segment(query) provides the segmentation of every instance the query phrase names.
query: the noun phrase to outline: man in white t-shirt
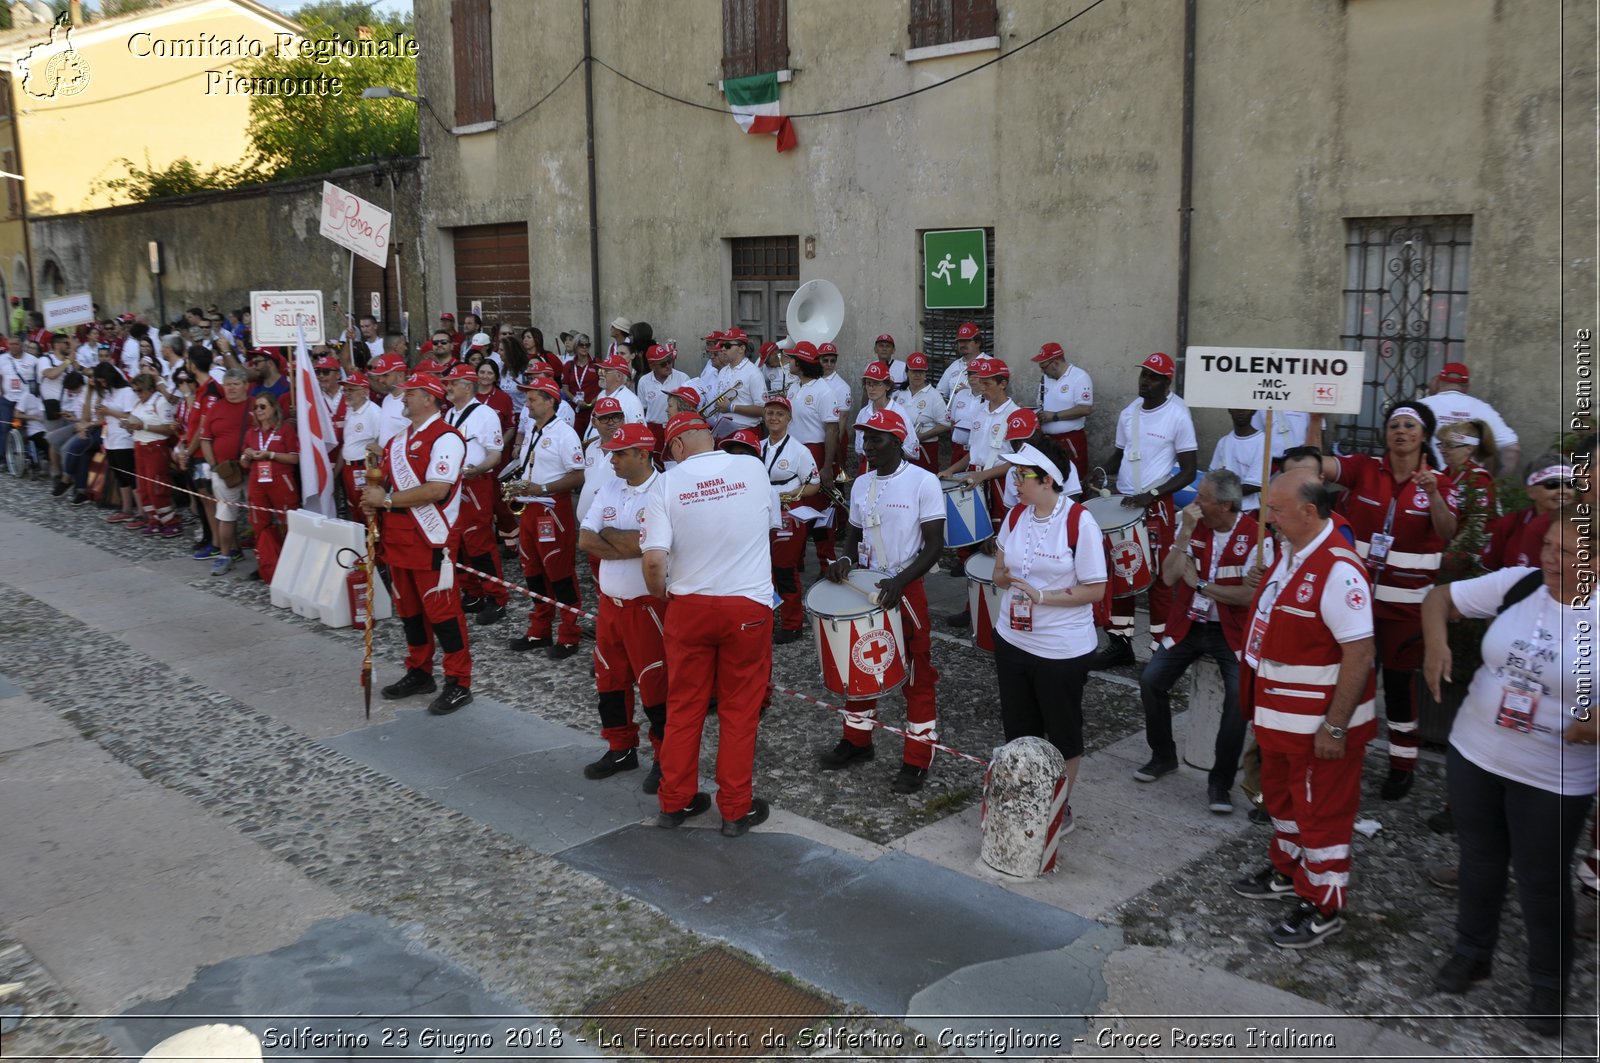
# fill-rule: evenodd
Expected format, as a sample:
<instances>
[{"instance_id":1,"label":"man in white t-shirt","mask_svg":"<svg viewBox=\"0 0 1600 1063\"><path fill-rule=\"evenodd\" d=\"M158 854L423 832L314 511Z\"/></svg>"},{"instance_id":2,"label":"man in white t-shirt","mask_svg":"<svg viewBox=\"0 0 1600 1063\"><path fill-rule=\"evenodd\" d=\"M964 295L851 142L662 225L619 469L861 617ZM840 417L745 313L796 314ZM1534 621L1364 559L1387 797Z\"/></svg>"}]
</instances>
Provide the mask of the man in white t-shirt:
<instances>
[{"instance_id":1,"label":"man in white t-shirt","mask_svg":"<svg viewBox=\"0 0 1600 1063\"><path fill-rule=\"evenodd\" d=\"M1092 380L1086 371L1068 361L1063 348L1058 342L1044 343L1032 360L1041 368L1039 423L1044 433L1067 444L1080 481L1087 478L1087 451L1086 420L1094 405L1094 393Z\"/></svg>"},{"instance_id":2,"label":"man in white t-shirt","mask_svg":"<svg viewBox=\"0 0 1600 1063\"><path fill-rule=\"evenodd\" d=\"M896 392L905 388L907 381L907 362L895 359L896 345L892 334L885 333L879 335L874 342L874 354L875 360L887 366L890 374L891 392Z\"/></svg>"},{"instance_id":3,"label":"man in white t-shirt","mask_svg":"<svg viewBox=\"0 0 1600 1063\"><path fill-rule=\"evenodd\" d=\"M378 404L371 401L366 374L358 371L341 382L346 413L341 428L337 467L349 508L349 520L365 524L368 515L361 502L361 495L366 485L368 455L381 446L380 425L383 414Z\"/></svg>"},{"instance_id":4,"label":"man in white t-shirt","mask_svg":"<svg viewBox=\"0 0 1600 1063\"><path fill-rule=\"evenodd\" d=\"M667 404L669 394L689 383L687 375L675 367L676 350L668 345L656 344L646 350L646 359L651 371L638 378L636 385L637 395L643 407L643 419L656 439L657 459L668 415Z\"/></svg>"},{"instance_id":5,"label":"man in white t-shirt","mask_svg":"<svg viewBox=\"0 0 1600 1063\"><path fill-rule=\"evenodd\" d=\"M502 572L496 533L495 505L500 493L495 473L505 446L498 412L477 398L477 368L463 361L445 375L449 404L444 411L445 421L466 440L466 458L462 473L462 499L457 527L460 538L460 553L465 562L460 578L463 612L475 613L475 623L486 626L504 618L509 600L507 588L499 582ZM481 579L479 572L491 574L496 580Z\"/></svg>"},{"instance_id":6,"label":"man in white t-shirt","mask_svg":"<svg viewBox=\"0 0 1600 1063\"><path fill-rule=\"evenodd\" d=\"M1439 427L1465 420L1481 420L1494 435L1495 442L1499 449L1499 476L1513 475L1520 469L1521 453L1518 435L1491 405L1467 393L1470 381L1469 369L1462 363L1451 362L1444 365L1435 380L1432 394L1419 400L1432 409ZM1442 459L1435 453L1436 463L1442 465Z\"/></svg>"},{"instance_id":7,"label":"man in white t-shirt","mask_svg":"<svg viewBox=\"0 0 1600 1063\"><path fill-rule=\"evenodd\" d=\"M1268 461L1267 440L1264 431L1251 427L1254 411L1247 409L1229 409L1233 431L1219 439L1214 449L1208 470L1228 469L1240 477L1243 493L1241 512L1252 513L1260 509L1263 472L1263 464Z\"/></svg>"},{"instance_id":8,"label":"man in white t-shirt","mask_svg":"<svg viewBox=\"0 0 1600 1063\"><path fill-rule=\"evenodd\" d=\"M697 789L702 731L712 695L718 700L719 732L716 772L723 835L737 837L768 818L768 802L752 796L752 774L760 707L770 683L773 585L767 532L781 522L774 492L759 458L716 451L710 427L695 414L677 414L666 425L665 453L676 464L662 475L648 498L641 539L644 577L651 595L667 602L664 631L668 686L668 709L662 745L658 827L673 828L710 808L710 798Z\"/></svg>"},{"instance_id":9,"label":"man in white t-shirt","mask_svg":"<svg viewBox=\"0 0 1600 1063\"><path fill-rule=\"evenodd\" d=\"M1273 410L1272 414L1271 453L1275 463L1281 459L1285 452L1305 445L1311 426L1312 414L1295 411ZM1250 427L1262 431L1266 429L1266 410L1255 410L1250 421ZM1323 415L1317 415L1318 435L1320 439L1323 431Z\"/></svg>"},{"instance_id":10,"label":"man in white t-shirt","mask_svg":"<svg viewBox=\"0 0 1600 1063\"><path fill-rule=\"evenodd\" d=\"M661 776L660 750L665 733L668 694L663 631L664 604L649 593L644 578L640 537L645 508L658 476L652 457L657 442L645 424L623 423L600 444L612 471L580 522L579 548L598 561L596 580L599 601L593 653L602 737L607 741L607 752L583 769L586 778L598 780L638 768L638 728L627 695L636 682L655 759L641 789L648 794L658 793ZM595 420L605 419L597 402Z\"/></svg>"},{"instance_id":11,"label":"man in white t-shirt","mask_svg":"<svg viewBox=\"0 0 1600 1063\"><path fill-rule=\"evenodd\" d=\"M526 492L515 499L525 506L519 519L519 553L528 589L537 596L524 636L511 640L508 647L517 653L547 647L550 658L561 660L577 653L581 634L574 611L580 605L575 570L577 527L573 493L581 488L584 476L582 445L574 429L556 415L556 404L562 400L558 386L548 378L538 377L520 386L526 393L525 412L529 418L516 458L503 470L502 479L526 482ZM558 621L556 603L563 604Z\"/></svg>"},{"instance_id":12,"label":"man in white t-shirt","mask_svg":"<svg viewBox=\"0 0 1600 1063\"><path fill-rule=\"evenodd\" d=\"M956 342L957 357L946 367L937 384L938 389L948 402L953 402L953 393L967 383L967 367L969 362L981 356L981 333L976 323L968 322L958 326Z\"/></svg>"},{"instance_id":13,"label":"man in white t-shirt","mask_svg":"<svg viewBox=\"0 0 1600 1063\"><path fill-rule=\"evenodd\" d=\"M631 365L627 353L619 352L598 363L600 390L596 398L596 403L605 398L611 398L619 406L626 423L645 423L644 408L640 398L628 386L631 376Z\"/></svg>"},{"instance_id":14,"label":"man in white t-shirt","mask_svg":"<svg viewBox=\"0 0 1600 1063\"><path fill-rule=\"evenodd\" d=\"M928 383L929 360L923 352L913 351L906 357L907 385L901 396L903 405L911 412L911 428L919 442L919 455L914 461L920 467L936 473L940 467L938 460L940 438L952 431L948 404L937 388Z\"/></svg>"},{"instance_id":15,"label":"man in white t-shirt","mask_svg":"<svg viewBox=\"0 0 1600 1063\"><path fill-rule=\"evenodd\" d=\"M409 423L405 416L403 391L401 386L407 376L407 368L404 359L394 355L385 354L371 360L366 371L368 379L379 405L382 416L378 424L378 444L383 448L393 436L403 431Z\"/></svg>"},{"instance_id":16,"label":"man in white t-shirt","mask_svg":"<svg viewBox=\"0 0 1600 1063\"><path fill-rule=\"evenodd\" d=\"M910 430L898 412L884 408L862 424L868 471L852 484L848 523L839 544L840 558L826 569L828 579L841 583L853 566L885 575L876 583L881 607L901 610L907 678L904 688L909 736L904 741L901 767L890 786L895 793L910 794L922 789L930 767L937 735L936 686L939 675L931 660L931 623L922 578L936 564L944 544L944 502L938 478L906 460L902 451ZM877 699L852 699L840 741L818 759L823 770L838 770L854 762L874 759L872 732ZM860 635L850 654L872 662L885 631L880 629Z\"/></svg>"},{"instance_id":17,"label":"man in white t-shirt","mask_svg":"<svg viewBox=\"0 0 1600 1063\"><path fill-rule=\"evenodd\" d=\"M719 416L714 425L715 436L720 440L735 431L759 425L764 414L765 378L760 367L748 359L749 338L742 328L736 326L724 332L722 342L725 353L718 377L716 398L707 414Z\"/></svg>"},{"instance_id":18,"label":"man in white t-shirt","mask_svg":"<svg viewBox=\"0 0 1600 1063\"><path fill-rule=\"evenodd\" d=\"M15 405L23 394L32 392L35 386L37 358L24 352L23 340L13 336L7 342L8 349L0 355L0 424L10 425Z\"/></svg>"},{"instance_id":19,"label":"man in white t-shirt","mask_svg":"<svg viewBox=\"0 0 1600 1063\"><path fill-rule=\"evenodd\" d=\"M1176 365L1166 353L1156 352L1141 363L1137 398L1120 412L1116 426L1114 454L1103 464L1108 476L1114 476L1117 494L1123 496L1123 507L1143 511L1151 553L1151 572L1140 574L1143 559L1130 551L1128 557L1110 559L1113 592L1120 584L1149 579L1148 602L1152 643L1159 646L1170 605L1170 590L1155 576L1162 568L1177 531L1172 495L1192 482L1196 475L1198 446L1191 414L1182 399L1171 393ZM1132 643L1136 594L1112 598L1108 648L1098 653L1091 667L1099 669L1136 663Z\"/></svg>"}]
</instances>

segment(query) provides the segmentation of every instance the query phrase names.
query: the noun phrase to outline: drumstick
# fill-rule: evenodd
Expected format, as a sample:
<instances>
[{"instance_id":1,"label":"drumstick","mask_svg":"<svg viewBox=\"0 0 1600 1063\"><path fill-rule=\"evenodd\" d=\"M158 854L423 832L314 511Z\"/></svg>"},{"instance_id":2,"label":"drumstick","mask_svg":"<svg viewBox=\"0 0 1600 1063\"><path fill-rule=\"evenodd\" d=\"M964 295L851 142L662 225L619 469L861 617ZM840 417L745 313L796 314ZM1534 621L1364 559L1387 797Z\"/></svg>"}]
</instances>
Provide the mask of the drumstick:
<instances>
[{"instance_id":1,"label":"drumstick","mask_svg":"<svg viewBox=\"0 0 1600 1063\"><path fill-rule=\"evenodd\" d=\"M853 581L846 579L843 584L864 597L875 606L879 605L879 592L876 588L872 589L863 588Z\"/></svg>"}]
</instances>

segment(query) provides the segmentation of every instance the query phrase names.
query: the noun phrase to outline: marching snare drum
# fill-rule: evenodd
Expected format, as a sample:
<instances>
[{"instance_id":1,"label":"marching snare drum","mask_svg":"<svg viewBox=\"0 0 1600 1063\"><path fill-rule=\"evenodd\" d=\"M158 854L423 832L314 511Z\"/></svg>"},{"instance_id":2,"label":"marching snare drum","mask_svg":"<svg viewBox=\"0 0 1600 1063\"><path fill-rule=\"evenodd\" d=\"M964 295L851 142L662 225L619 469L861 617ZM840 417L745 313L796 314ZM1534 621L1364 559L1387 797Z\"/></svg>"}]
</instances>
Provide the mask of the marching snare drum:
<instances>
[{"instance_id":1,"label":"marching snare drum","mask_svg":"<svg viewBox=\"0 0 1600 1063\"><path fill-rule=\"evenodd\" d=\"M965 563L965 572L968 582L968 600L972 636L976 647L991 654L994 650L993 637L996 617L1000 614L1000 604L1004 594L994 583L995 560L992 556L976 553L969 557Z\"/></svg>"},{"instance_id":2,"label":"marching snare drum","mask_svg":"<svg viewBox=\"0 0 1600 1063\"><path fill-rule=\"evenodd\" d=\"M1102 531L1109 579L1108 593L1113 598L1133 596L1149 588L1153 582L1152 555L1143 508L1122 506L1123 495L1091 497L1085 504Z\"/></svg>"},{"instance_id":3,"label":"marching snare drum","mask_svg":"<svg viewBox=\"0 0 1600 1063\"><path fill-rule=\"evenodd\" d=\"M945 546L951 548L968 547L993 537L994 531L985 496L985 487L969 487L958 481L943 488L946 515L944 532Z\"/></svg>"},{"instance_id":4,"label":"marching snare drum","mask_svg":"<svg viewBox=\"0 0 1600 1063\"><path fill-rule=\"evenodd\" d=\"M886 573L858 568L848 573L846 582L838 584L822 579L807 591L804 604L813 621L825 688L850 700L877 698L901 686L907 677L904 655L901 613L898 607L886 610L877 604L877 583L889 577Z\"/></svg>"}]
</instances>

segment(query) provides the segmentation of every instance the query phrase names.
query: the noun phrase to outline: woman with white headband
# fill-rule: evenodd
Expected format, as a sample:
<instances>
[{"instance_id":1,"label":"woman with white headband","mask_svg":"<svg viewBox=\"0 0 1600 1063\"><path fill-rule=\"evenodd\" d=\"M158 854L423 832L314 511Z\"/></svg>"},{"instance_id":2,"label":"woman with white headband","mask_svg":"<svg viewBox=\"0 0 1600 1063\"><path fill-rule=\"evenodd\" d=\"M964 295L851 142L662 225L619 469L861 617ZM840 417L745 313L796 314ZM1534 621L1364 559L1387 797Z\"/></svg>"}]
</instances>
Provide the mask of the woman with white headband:
<instances>
[{"instance_id":1,"label":"woman with white headband","mask_svg":"<svg viewBox=\"0 0 1600 1063\"><path fill-rule=\"evenodd\" d=\"M1381 457L1362 455L1323 458L1324 477L1348 488L1347 515L1373 586L1374 625L1383 683L1390 752L1390 771L1380 793L1385 800L1401 800L1412 788L1419 745L1415 707L1412 696L1413 675L1422 664L1420 605L1437 578L1446 546L1457 532L1458 520L1450 498L1455 483L1448 473L1430 468L1428 442L1437 427L1434 412L1421 402L1398 400L1384 410L1385 451Z\"/></svg>"},{"instance_id":2,"label":"woman with white headband","mask_svg":"<svg viewBox=\"0 0 1600 1063\"><path fill-rule=\"evenodd\" d=\"M1485 556L1485 567L1490 570L1538 565L1545 533L1555 513L1573 500L1576 477L1573 467L1560 455L1552 453L1539 456L1529 465L1525 481L1529 503L1527 507L1499 518L1490 528L1491 537Z\"/></svg>"}]
</instances>

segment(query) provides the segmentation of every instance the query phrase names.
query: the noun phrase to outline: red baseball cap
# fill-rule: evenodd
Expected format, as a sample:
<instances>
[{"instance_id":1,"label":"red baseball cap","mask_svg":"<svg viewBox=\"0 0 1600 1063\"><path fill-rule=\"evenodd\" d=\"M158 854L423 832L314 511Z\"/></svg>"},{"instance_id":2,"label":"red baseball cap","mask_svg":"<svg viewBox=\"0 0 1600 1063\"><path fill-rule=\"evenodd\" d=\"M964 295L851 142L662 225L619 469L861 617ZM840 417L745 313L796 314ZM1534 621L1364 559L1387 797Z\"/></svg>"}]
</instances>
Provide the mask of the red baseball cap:
<instances>
[{"instance_id":1,"label":"red baseball cap","mask_svg":"<svg viewBox=\"0 0 1600 1063\"><path fill-rule=\"evenodd\" d=\"M780 349L777 343L772 341L767 341L761 345L759 351L760 357L764 360L769 357L773 353L779 351Z\"/></svg>"},{"instance_id":2,"label":"red baseball cap","mask_svg":"<svg viewBox=\"0 0 1600 1063\"><path fill-rule=\"evenodd\" d=\"M792 412L792 403L785 395L773 395L768 397L764 401L764 406L778 406L788 411Z\"/></svg>"},{"instance_id":3,"label":"red baseball cap","mask_svg":"<svg viewBox=\"0 0 1600 1063\"><path fill-rule=\"evenodd\" d=\"M748 345L749 339L749 335L740 327L734 326L722 333L722 339L726 342L735 342Z\"/></svg>"},{"instance_id":4,"label":"red baseball cap","mask_svg":"<svg viewBox=\"0 0 1600 1063\"><path fill-rule=\"evenodd\" d=\"M906 365L909 370L927 371L930 367L929 360L925 353L918 351L914 351L909 354L906 359Z\"/></svg>"},{"instance_id":5,"label":"red baseball cap","mask_svg":"<svg viewBox=\"0 0 1600 1063\"><path fill-rule=\"evenodd\" d=\"M452 312L446 311L440 313L440 320L449 320L453 322L455 321L455 316Z\"/></svg>"},{"instance_id":6,"label":"red baseball cap","mask_svg":"<svg viewBox=\"0 0 1600 1063\"><path fill-rule=\"evenodd\" d=\"M412 374L399 386L405 390L423 390L441 399L445 396L445 388L443 382L436 376L418 372Z\"/></svg>"},{"instance_id":7,"label":"red baseball cap","mask_svg":"<svg viewBox=\"0 0 1600 1063\"><path fill-rule=\"evenodd\" d=\"M476 383L478 379L477 367L467 363L459 363L445 374L446 381L459 381L463 380ZM422 367L418 366L420 372Z\"/></svg>"},{"instance_id":8,"label":"red baseball cap","mask_svg":"<svg viewBox=\"0 0 1600 1063\"><path fill-rule=\"evenodd\" d=\"M598 368L616 372L631 373L632 366L628 358L619 353L613 353L598 363Z\"/></svg>"},{"instance_id":9,"label":"red baseball cap","mask_svg":"<svg viewBox=\"0 0 1600 1063\"><path fill-rule=\"evenodd\" d=\"M1009 377L1010 373L1008 367L1004 361L997 358L982 358L972 360L968 365L968 374L982 378L995 377Z\"/></svg>"},{"instance_id":10,"label":"red baseball cap","mask_svg":"<svg viewBox=\"0 0 1600 1063\"><path fill-rule=\"evenodd\" d=\"M1161 352L1156 352L1147 357L1144 361L1140 363L1142 368L1148 369L1153 372L1170 378L1175 376L1175 363L1169 355Z\"/></svg>"},{"instance_id":11,"label":"red baseball cap","mask_svg":"<svg viewBox=\"0 0 1600 1063\"><path fill-rule=\"evenodd\" d=\"M696 431L710 431L709 425L696 413L685 412L674 415L667 423L664 429L663 448L670 447L670 443L683 434Z\"/></svg>"},{"instance_id":12,"label":"red baseball cap","mask_svg":"<svg viewBox=\"0 0 1600 1063\"><path fill-rule=\"evenodd\" d=\"M399 371L405 371L407 367L403 358L399 355L386 353L371 360L368 366L367 372L372 375L379 375Z\"/></svg>"},{"instance_id":13,"label":"red baseball cap","mask_svg":"<svg viewBox=\"0 0 1600 1063\"><path fill-rule=\"evenodd\" d=\"M874 410L874 414L859 426L864 429L889 433L895 435L902 443L908 438L908 430L904 420L900 414L891 409Z\"/></svg>"},{"instance_id":14,"label":"red baseball cap","mask_svg":"<svg viewBox=\"0 0 1600 1063\"><path fill-rule=\"evenodd\" d=\"M1038 353L1031 360L1036 363L1046 364L1059 358L1065 358L1064 348L1057 342L1049 342L1042 345Z\"/></svg>"},{"instance_id":15,"label":"red baseball cap","mask_svg":"<svg viewBox=\"0 0 1600 1063\"><path fill-rule=\"evenodd\" d=\"M340 362L335 358L331 356L325 356L315 360L312 367L316 370L337 370L341 368Z\"/></svg>"},{"instance_id":16,"label":"red baseball cap","mask_svg":"<svg viewBox=\"0 0 1600 1063\"><path fill-rule=\"evenodd\" d=\"M1464 384L1469 383L1469 370L1465 364L1457 362L1450 362L1443 365L1437 379L1444 382Z\"/></svg>"},{"instance_id":17,"label":"red baseball cap","mask_svg":"<svg viewBox=\"0 0 1600 1063\"><path fill-rule=\"evenodd\" d=\"M817 352L819 356L828 355L838 356L838 350L836 346L830 342L821 343L817 348Z\"/></svg>"},{"instance_id":18,"label":"red baseball cap","mask_svg":"<svg viewBox=\"0 0 1600 1063\"><path fill-rule=\"evenodd\" d=\"M869 364L863 372L863 381L888 382L890 378L889 368L885 363L875 361Z\"/></svg>"},{"instance_id":19,"label":"red baseball cap","mask_svg":"<svg viewBox=\"0 0 1600 1063\"><path fill-rule=\"evenodd\" d=\"M608 451L617 451L633 448L653 450L656 442L654 434L647 425L640 423L625 423L609 438L601 443L601 449Z\"/></svg>"},{"instance_id":20,"label":"red baseball cap","mask_svg":"<svg viewBox=\"0 0 1600 1063\"><path fill-rule=\"evenodd\" d=\"M674 359L676 353L673 348L659 344L653 344L646 350L646 359L650 362L658 362Z\"/></svg>"},{"instance_id":21,"label":"red baseball cap","mask_svg":"<svg viewBox=\"0 0 1600 1063\"><path fill-rule=\"evenodd\" d=\"M364 372L358 371L352 374L341 381L341 387L346 388L366 389L369 385L367 376Z\"/></svg>"},{"instance_id":22,"label":"red baseball cap","mask_svg":"<svg viewBox=\"0 0 1600 1063\"><path fill-rule=\"evenodd\" d=\"M596 403L593 409L593 416L597 417L622 415L624 411L619 400L610 396L600 398Z\"/></svg>"},{"instance_id":23,"label":"red baseball cap","mask_svg":"<svg viewBox=\"0 0 1600 1063\"><path fill-rule=\"evenodd\" d=\"M978 327L975 323L967 322L959 326L956 335L957 340L975 340L980 338L980 331Z\"/></svg>"},{"instance_id":24,"label":"red baseball cap","mask_svg":"<svg viewBox=\"0 0 1600 1063\"><path fill-rule=\"evenodd\" d=\"M559 387L547 377L537 376L527 383L518 383L519 389L529 392L538 392L546 394L559 402L561 395Z\"/></svg>"},{"instance_id":25,"label":"red baseball cap","mask_svg":"<svg viewBox=\"0 0 1600 1063\"><path fill-rule=\"evenodd\" d=\"M718 449L726 449L730 443L745 445L759 451L761 442L761 438L753 428L742 428L732 433L718 443Z\"/></svg>"},{"instance_id":26,"label":"red baseball cap","mask_svg":"<svg viewBox=\"0 0 1600 1063\"><path fill-rule=\"evenodd\" d=\"M1004 438L1008 440L1026 439L1031 437L1038 428L1038 420L1034 411L1029 408L1020 408L1011 414L1006 423Z\"/></svg>"},{"instance_id":27,"label":"red baseball cap","mask_svg":"<svg viewBox=\"0 0 1600 1063\"><path fill-rule=\"evenodd\" d=\"M798 341L788 352L789 356L808 363L814 363L818 360L819 354L818 348L808 341Z\"/></svg>"},{"instance_id":28,"label":"red baseball cap","mask_svg":"<svg viewBox=\"0 0 1600 1063\"><path fill-rule=\"evenodd\" d=\"M414 368L414 372L438 375L444 374L450 367L450 363L429 358L418 363Z\"/></svg>"},{"instance_id":29,"label":"red baseball cap","mask_svg":"<svg viewBox=\"0 0 1600 1063\"><path fill-rule=\"evenodd\" d=\"M422 343L418 349L420 355L430 355L434 347L434 343L430 340Z\"/></svg>"},{"instance_id":30,"label":"red baseball cap","mask_svg":"<svg viewBox=\"0 0 1600 1063\"><path fill-rule=\"evenodd\" d=\"M125 324L130 324L135 322L136 318L134 314L125 312L117 317L117 322Z\"/></svg>"},{"instance_id":31,"label":"red baseball cap","mask_svg":"<svg viewBox=\"0 0 1600 1063\"><path fill-rule=\"evenodd\" d=\"M701 397L695 388L685 385L669 392L668 394L677 397L697 409L701 403Z\"/></svg>"},{"instance_id":32,"label":"red baseball cap","mask_svg":"<svg viewBox=\"0 0 1600 1063\"><path fill-rule=\"evenodd\" d=\"M894 339L891 334L884 333L886 334L881 334L876 337L875 343L888 343L892 345L895 343Z\"/></svg>"},{"instance_id":33,"label":"red baseball cap","mask_svg":"<svg viewBox=\"0 0 1600 1063\"><path fill-rule=\"evenodd\" d=\"M720 330L714 330L702 338L707 346L723 341L724 333Z\"/></svg>"}]
</instances>

